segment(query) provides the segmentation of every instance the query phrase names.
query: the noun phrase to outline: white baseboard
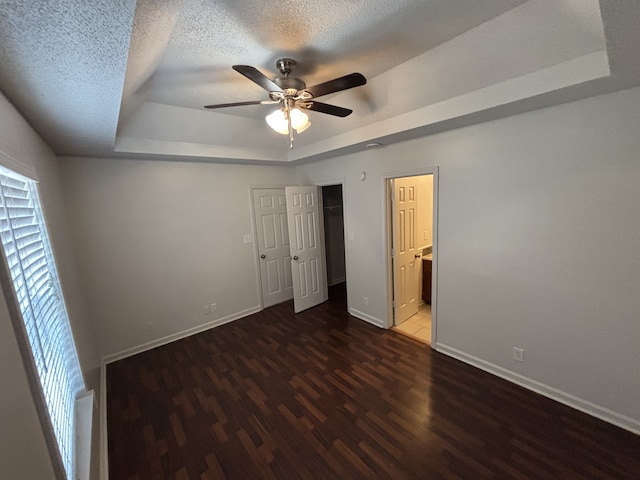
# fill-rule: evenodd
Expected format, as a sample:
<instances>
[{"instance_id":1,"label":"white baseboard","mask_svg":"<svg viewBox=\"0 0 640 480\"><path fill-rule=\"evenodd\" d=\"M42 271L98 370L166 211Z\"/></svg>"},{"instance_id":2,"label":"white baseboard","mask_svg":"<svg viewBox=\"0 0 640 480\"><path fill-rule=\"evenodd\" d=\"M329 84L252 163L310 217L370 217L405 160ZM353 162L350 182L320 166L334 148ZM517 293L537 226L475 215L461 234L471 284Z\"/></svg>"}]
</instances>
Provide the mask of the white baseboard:
<instances>
[{"instance_id":1,"label":"white baseboard","mask_svg":"<svg viewBox=\"0 0 640 480\"><path fill-rule=\"evenodd\" d=\"M262 306L258 305L239 312L217 319L183 331L179 332L133 347L102 357L103 364L111 363L122 359L172 342L210 329L230 322L258 312L262 310Z\"/></svg>"},{"instance_id":2,"label":"white baseboard","mask_svg":"<svg viewBox=\"0 0 640 480\"><path fill-rule=\"evenodd\" d=\"M355 309L349 309L349 314L374 325L381 328L386 328L385 323L383 320L377 318Z\"/></svg>"},{"instance_id":3,"label":"white baseboard","mask_svg":"<svg viewBox=\"0 0 640 480\"><path fill-rule=\"evenodd\" d=\"M547 397L573 408L634 433L640 435L640 421L605 408L524 376L518 374L499 366L470 355L438 342L434 347L436 351L457 359L461 361Z\"/></svg>"}]
</instances>

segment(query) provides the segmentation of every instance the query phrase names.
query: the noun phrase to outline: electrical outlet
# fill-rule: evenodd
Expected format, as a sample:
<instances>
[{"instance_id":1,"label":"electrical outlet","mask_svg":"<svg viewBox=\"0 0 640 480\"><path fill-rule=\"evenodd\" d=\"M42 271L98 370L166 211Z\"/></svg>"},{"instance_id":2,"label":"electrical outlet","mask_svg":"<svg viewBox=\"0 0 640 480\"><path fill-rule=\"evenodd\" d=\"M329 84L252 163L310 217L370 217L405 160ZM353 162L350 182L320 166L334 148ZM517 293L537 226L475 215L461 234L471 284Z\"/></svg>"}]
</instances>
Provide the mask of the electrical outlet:
<instances>
[{"instance_id":1,"label":"electrical outlet","mask_svg":"<svg viewBox=\"0 0 640 480\"><path fill-rule=\"evenodd\" d=\"M368 305L369 304L369 300L368 297L364 296L366 297L363 297L363 301L364 305Z\"/></svg>"},{"instance_id":2,"label":"electrical outlet","mask_svg":"<svg viewBox=\"0 0 640 480\"><path fill-rule=\"evenodd\" d=\"M205 315L209 315L211 313L211 309L210 305L205 305L203 308L203 314Z\"/></svg>"},{"instance_id":3,"label":"electrical outlet","mask_svg":"<svg viewBox=\"0 0 640 480\"><path fill-rule=\"evenodd\" d=\"M515 361L522 362L524 361L524 349L517 347L513 347L512 353L512 357Z\"/></svg>"},{"instance_id":4,"label":"electrical outlet","mask_svg":"<svg viewBox=\"0 0 640 480\"><path fill-rule=\"evenodd\" d=\"M217 307L216 303L211 303L210 307L210 311L212 312L216 311Z\"/></svg>"},{"instance_id":5,"label":"electrical outlet","mask_svg":"<svg viewBox=\"0 0 640 480\"><path fill-rule=\"evenodd\" d=\"M147 323L147 329L150 331L154 329L154 322L150 321L148 322Z\"/></svg>"}]
</instances>

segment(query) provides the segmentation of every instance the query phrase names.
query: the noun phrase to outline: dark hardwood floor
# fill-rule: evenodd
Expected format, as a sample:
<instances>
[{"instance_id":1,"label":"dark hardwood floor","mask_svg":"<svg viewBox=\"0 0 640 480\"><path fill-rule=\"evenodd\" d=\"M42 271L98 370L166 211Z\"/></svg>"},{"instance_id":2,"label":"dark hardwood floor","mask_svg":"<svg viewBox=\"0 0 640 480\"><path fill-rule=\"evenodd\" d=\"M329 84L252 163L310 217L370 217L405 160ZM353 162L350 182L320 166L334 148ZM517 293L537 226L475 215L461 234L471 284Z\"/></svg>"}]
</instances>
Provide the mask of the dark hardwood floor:
<instances>
[{"instance_id":1,"label":"dark hardwood floor","mask_svg":"<svg viewBox=\"0 0 640 480\"><path fill-rule=\"evenodd\" d=\"M393 331L379 329L346 314L343 293L338 289L334 300L295 316L290 301L211 330L111 364L107 366L109 466L111 480L150 479L444 479L640 479L640 437L624 431L431 350L428 346Z\"/></svg>"}]
</instances>

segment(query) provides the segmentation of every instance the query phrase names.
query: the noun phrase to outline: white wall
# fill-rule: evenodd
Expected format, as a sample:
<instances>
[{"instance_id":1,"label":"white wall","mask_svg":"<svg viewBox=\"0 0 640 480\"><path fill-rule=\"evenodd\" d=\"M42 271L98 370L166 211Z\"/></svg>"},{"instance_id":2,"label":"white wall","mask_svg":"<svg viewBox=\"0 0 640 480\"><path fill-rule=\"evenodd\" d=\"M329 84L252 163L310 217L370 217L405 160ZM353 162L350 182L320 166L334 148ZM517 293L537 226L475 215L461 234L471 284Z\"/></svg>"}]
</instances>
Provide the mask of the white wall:
<instances>
[{"instance_id":1,"label":"white wall","mask_svg":"<svg viewBox=\"0 0 640 480\"><path fill-rule=\"evenodd\" d=\"M384 174L411 172L430 166L439 166L437 348L628 428L640 431L640 350L637 344L640 333L640 216L637 211L640 200L640 138L639 134L640 89L632 89L443 133L374 150L301 166L297 170L299 183L313 183L341 177L345 178L345 211L347 227L347 262L349 305L375 324L387 323L387 297L384 240ZM524 364L511 360L512 346L525 348ZM367 181L358 181L361 170L367 171Z\"/></svg>"},{"instance_id":2,"label":"white wall","mask_svg":"<svg viewBox=\"0 0 640 480\"><path fill-rule=\"evenodd\" d=\"M77 254L100 344L101 355L108 357L139 350L141 345L151 346L210 325L242 316L259 309L258 268L253 243L243 244L243 235L253 233L249 185L284 185L294 183L294 168L178 162L77 158L61 158L66 203L77 245ZM217 310L210 315L203 315L203 305L217 303Z\"/></svg>"},{"instance_id":3,"label":"white wall","mask_svg":"<svg viewBox=\"0 0 640 480\"><path fill-rule=\"evenodd\" d=\"M64 294L83 372L90 388L97 388L98 349L87 313L80 281L76 274L73 247L69 239L65 213L62 205L56 156L5 98L0 93L0 155L8 168L37 175L41 200ZM0 413L0 478L23 479L42 479L53 478L53 470L27 381L27 377L20 355L4 297L0 297ZM14 435L7 432L19 432Z\"/></svg>"},{"instance_id":4,"label":"white wall","mask_svg":"<svg viewBox=\"0 0 640 480\"><path fill-rule=\"evenodd\" d=\"M0 392L0 459L0 478L23 480L40 479L44 480L55 478L52 464L30 389L4 296L0 292L0 381L2 385Z\"/></svg>"}]
</instances>

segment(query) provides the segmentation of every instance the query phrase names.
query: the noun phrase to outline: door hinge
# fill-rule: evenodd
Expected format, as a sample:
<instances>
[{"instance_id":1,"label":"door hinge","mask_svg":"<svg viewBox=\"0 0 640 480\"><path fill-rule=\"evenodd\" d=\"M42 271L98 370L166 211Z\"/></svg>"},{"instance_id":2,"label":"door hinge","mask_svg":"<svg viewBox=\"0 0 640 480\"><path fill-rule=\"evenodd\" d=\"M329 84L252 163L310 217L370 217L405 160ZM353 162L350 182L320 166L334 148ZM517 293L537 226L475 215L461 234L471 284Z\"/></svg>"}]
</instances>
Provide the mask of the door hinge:
<instances>
[{"instance_id":1,"label":"door hinge","mask_svg":"<svg viewBox=\"0 0 640 480\"><path fill-rule=\"evenodd\" d=\"M395 250L393 247L391 250L391 256L394 257L395 257Z\"/></svg>"}]
</instances>

